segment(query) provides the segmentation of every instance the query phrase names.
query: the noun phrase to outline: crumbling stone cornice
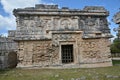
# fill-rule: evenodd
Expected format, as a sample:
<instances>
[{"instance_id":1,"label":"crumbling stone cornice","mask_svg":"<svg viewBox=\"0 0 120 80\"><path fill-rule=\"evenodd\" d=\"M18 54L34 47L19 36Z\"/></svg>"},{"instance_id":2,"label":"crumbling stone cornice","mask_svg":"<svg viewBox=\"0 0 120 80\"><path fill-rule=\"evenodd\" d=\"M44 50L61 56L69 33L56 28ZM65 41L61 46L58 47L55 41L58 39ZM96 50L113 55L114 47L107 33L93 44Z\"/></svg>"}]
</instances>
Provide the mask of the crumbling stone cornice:
<instances>
[{"instance_id":1,"label":"crumbling stone cornice","mask_svg":"<svg viewBox=\"0 0 120 80\"><path fill-rule=\"evenodd\" d=\"M120 11L118 12L113 16L113 20L116 24L120 24Z\"/></svg>"},{"instance_id":2,"label":"crumbling stone cornice","mask_svg":"<svg viewBox=\"0 0 120 80\"><path fill-rule=\"evenodd\" d=\"M20 15L89 15L104 16L108 16L109 14L109 13L104 7L100 6L86 6L83 10L77 9L70 9L67 7L63 7L60 9L59 10L58 5L48 5L38 4L40 5L35 5L35 7L28 7L21 9L23 8L14 9L13 13L14 13L15 16Z\"/></svg>"}]
</instances>

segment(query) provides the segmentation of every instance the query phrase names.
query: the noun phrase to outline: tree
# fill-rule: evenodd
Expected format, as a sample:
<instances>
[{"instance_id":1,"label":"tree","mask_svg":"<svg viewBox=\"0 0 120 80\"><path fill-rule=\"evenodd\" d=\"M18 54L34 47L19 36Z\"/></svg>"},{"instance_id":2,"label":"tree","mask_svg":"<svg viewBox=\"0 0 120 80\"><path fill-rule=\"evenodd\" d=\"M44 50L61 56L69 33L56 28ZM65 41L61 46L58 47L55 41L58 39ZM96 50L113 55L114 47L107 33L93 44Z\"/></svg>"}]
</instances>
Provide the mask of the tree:
<instances>
[{"instance_id":1,"label":"tree","mask_svg":"<svg viewBox=\"0 0 120 80\"><path fill-rule=\"evenodd\" d=\"M111 48L111 53L120 53L120 39L116 38L115 38L112 44L110 50Z\"/></svg>"}]
</instances>

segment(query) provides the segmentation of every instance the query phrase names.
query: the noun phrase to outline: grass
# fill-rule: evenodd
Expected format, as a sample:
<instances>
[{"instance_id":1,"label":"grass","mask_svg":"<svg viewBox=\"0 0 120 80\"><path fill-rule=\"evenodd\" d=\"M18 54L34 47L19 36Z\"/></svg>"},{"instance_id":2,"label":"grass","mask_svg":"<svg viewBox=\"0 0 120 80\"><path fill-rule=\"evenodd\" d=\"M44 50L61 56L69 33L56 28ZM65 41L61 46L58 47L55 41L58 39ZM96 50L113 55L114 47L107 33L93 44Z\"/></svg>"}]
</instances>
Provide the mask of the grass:
<instances>
[{"instance_id":1,"label":"grass","mask_svg":"<svg viewBox=\"0 0 120 80\"><path fill-rule=\"evenodd\" d=\"M95 68L91 68L87 69L83 68L77 69L22 69L18 68L16 69L12 69L0 70L0 80L120 80L120 66L111 66L111 67ZM114 64L118 64L120 61L119 62L113 61Z\"/></svg>"},{"instance_id":2,"label":"grass","mask_svg":"<svg viewBox=\"0 0 120 80\"><path fill-rule=\"evenodd\" d=\"M98 78L98 80L120 80L120 66L111 66L113 67L100 68L84 69L18 69L4 70L0 71L0 80L63 80L61 79L66 80L70 80L74 78L75 79L81 78L85 78L85 80L94 80ZM119 76L119 78L111 78L111 76Z\"/></svg>"}]
</instances>

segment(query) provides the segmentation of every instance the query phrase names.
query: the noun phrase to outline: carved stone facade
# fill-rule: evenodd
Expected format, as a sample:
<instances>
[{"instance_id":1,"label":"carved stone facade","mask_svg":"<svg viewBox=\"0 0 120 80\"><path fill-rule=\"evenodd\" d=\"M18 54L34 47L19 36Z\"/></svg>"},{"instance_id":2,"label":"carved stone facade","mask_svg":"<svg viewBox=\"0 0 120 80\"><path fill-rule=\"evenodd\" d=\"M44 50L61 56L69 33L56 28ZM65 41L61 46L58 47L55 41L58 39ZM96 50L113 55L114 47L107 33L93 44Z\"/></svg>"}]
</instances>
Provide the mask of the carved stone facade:
<instances>
[{"instance_id":1,"label":"carved stone facade","mask_svg":"<svg viewBox=\"0 0 120 80\"><path fill-rule=\"evenodd\" d=\"M19 60L18 67L32 67L36 66L43 67L54 67L61 68L84 67L82 68L89 67L95 67L112 66L110 50L110 46L109 48L110 43L109 38L111 38L110 30L108 26L107 17L109 15L107 10L103 7L93 6L88 6L86 7L82 10L65 8L59 9L57 5L45 5L41 4L34 7L33 7L21 9L16 9L14 10L14 14L16 17L17 24L17 28L15 31L11 31L9 37L14 37L14 41L18 42L18 58ZM69 48L65 48L66 44Z\"/></svg>"},{"instance_id":2,"label":"carved stone facade","mask_svg":"<svg viewBox=\"0 0 120 80\"><path fill-rule=\"evenodd\" d=\"M114 15L113 20L115 23L119 25L119 27L114 30L119 32L118 33L117 35L119 40L120 40L120 11L118 12Z\"/></svg>"}]
</instances>

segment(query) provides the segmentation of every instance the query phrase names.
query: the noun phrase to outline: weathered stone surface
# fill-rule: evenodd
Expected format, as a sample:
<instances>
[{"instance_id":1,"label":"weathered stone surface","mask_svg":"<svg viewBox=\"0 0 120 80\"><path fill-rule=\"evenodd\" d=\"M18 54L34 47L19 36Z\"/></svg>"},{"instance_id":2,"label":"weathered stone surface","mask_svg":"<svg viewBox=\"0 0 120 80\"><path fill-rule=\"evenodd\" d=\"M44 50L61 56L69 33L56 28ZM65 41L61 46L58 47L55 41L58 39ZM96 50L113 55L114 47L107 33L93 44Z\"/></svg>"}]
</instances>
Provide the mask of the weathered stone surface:
<instances>
[{"instance_id":1,"label":"weathered stone surface","mask_svg":"<svg viewBox=\"0 0 120 80\"><path fill-rule=\"evenodd\" d=\"M13 32L11 31L9 36L14 36L14 41L15 39L18 43L18 56L19 60L18 67L36 66L47 67L59 67L64 68L73 67L89 67L112 66L110 55L110 49L109 47L110 43L109 38L111 37L110 30L108 26L108 22L106 17L109 15L107 10L103 7L88 6L83 9L84 10L76 9L70 9L66 7L61 8L60 10L57 5L47 5L39 4L41 5L37 5L34 7L30 7L22 9L16 9L14 10L14 14L16 17L17 25L17 29ZM72 45L73 47L73 62L69 64L66 64L62 63L62 45Z\"/></svg>"},{"instance_id":2,"label":"weathered stone surface","mask_svg":"<svg viewBox=\"0 0 120 80\"><path fill-rule=\"evenodd\" d=\"M91 11L100 11L98 12L104 11L102 12L107 11L104 7L100 6L102 7L98 6L87 6L82 10Z\"/></svg>"},{"instance_id":3,"label":"weathered stone surface","mask_svg":"<svg viewBox=\"0 0 120 80\"><path fill-rule=\"evenodd\" d=\"M114 15L113 20L114 22L118 24L120 24L120 12L118 12Z\"/></svg>"},{"instance_id":4,"label":"weathered stone surface","mask_svg":"<svg viewBox=\"0 0 120 80\"><path fill-rule=\"evenodd\" d=\"M35 9L58 9L58 5L48 5L40 4L36 4L35 7Z\"/></svg>"},{"instance_id":5,"label":"weathered stone surface","mask_svg":"<svg viewBox=\"0 0 120 80\"><path fill-rule=\"evenodd\" d=\"M13 41L14 35L10 37L9 38L0 36L0 69L9 68L7 67L11 68L16 67L17 58L18 57L13 55L17 55L16 54L17 49L16 51L17 48L17 43L16 43Z\"/></svg>"},{"instance_id":6,"label":"weathered stone surface","mask_svg":"<svg viewBox=\"0 0 120 80\"><path fill-rule=\"evenodd\" d=\"M118 34L117 35L120 40L120 11L118 12L114 15L113 20L115 23L119 25L119 27L118 28L114 28L115 31L118 31Z\"/></svg>"}]
</instances>

